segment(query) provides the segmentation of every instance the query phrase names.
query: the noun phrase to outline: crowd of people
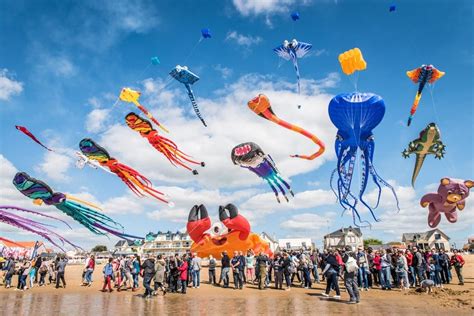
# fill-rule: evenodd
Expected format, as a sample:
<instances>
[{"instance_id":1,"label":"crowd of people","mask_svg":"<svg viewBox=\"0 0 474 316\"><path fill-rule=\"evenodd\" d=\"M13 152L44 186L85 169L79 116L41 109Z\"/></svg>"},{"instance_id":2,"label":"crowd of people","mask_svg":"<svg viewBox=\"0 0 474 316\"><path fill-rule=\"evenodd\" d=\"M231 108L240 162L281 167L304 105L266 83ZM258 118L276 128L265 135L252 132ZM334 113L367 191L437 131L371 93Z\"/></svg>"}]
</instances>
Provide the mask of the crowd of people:
<instances>
[{"instance_id":1,"label":"crowd of people","mask_svg":"<svg viewBox=\"0 0 474 316\"><path fill-rule=\"evenodd\" d=\"M23 291L32 288L36 285L40 287L53 284L57 288L66 288L65 271L68 260L65 255L59 255L52 259L44 258L38 255L31 260L24 258L20 260L16 260L12 257L8 258L0 264L0 268L3 272L2 281L5 287ZM14 283L14 277L17 276L17 283L15 287Z\"/></svg>"},{"instance_id":2,"label":"crowd of people","mask_svg":"<svg viewBox=\"0 0 474 316\"><path fill-rule=\"evenodd\" d=\"M210 256L208 260L208 284L239 290L250 284L256 285L261 290L272 288L289 291L293 287L312 288L313 284L326 280L326 289L320 294L328 298L331 291L335 291L334 299L340 299L340 281L341 279L350 297L350 303L358 303L360 299L360 292L375 288L389 291L395 288L405 290L411 287L440 287L453 281L453 269L456 274L459 285L464 285L462 270L464 260L460 252L456 250L450 255L443 250L422 251L414 247L404 250L395 248L383 250L364 249L360 247L354 251L349 248L319 251L280 251L271 258L264 253L255 254L250 250L245 253L236 251L231 254L223 252L220 261ZM138 290L141 277L145 291L143 297L150 298L160 293L164 295L168 292L186 294L187 288L199 288L201 281L202 259L189 252L183 255L163 256L146 255L142 259L137 255L115 257L109 259L102 269L103 277L102 292ZM17 290L24 290L36 286L46 286L46 280L57 288L66 287L65 270L68 260L64 255L50 260L38 256L32 260L24 260L20 261L9 258L2 264L3 282L6 288L12 287L13 277L18 275ZM84 264L82 276L82 286L91 286L93 273L97 265L94 255L90 255Z\"/></svg>"}]
</instances>

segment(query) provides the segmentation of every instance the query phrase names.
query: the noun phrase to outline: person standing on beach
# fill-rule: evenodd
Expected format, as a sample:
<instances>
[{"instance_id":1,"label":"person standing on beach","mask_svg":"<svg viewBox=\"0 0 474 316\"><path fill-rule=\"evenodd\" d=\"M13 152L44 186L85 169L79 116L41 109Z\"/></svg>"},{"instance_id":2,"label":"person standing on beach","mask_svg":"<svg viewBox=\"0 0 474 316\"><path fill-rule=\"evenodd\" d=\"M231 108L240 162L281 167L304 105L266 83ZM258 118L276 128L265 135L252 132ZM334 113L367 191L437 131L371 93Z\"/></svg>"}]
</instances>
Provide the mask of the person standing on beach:
<instances>
[{"instance_id":1,"label":"person standing on beach","mask_svg":"<svg viewBox=\"0 0 474 316\"><path fill-rule=\"evenodd\" d=\"M111 282L113 277L114 272L113 270L113 266L112 261L113 263L113 258L109 258L108 261L108 263L104 266L103 270L104 278L104 282L103 287L101 291L104 292L106 292L106 287L108 287L108 291L111 292L113 292L113 290L111 286Z\"/></svg>"},{"instance_id":2,"label":"person standing on beach","mask_svg":"<svg viewBox=\"0 0 474 316\"><path fill-rule=\"evenodd\" d=\"M197 256L197 253L193 253L193 257L191 261L191 265L192 277L193 288L199 288L200 284L200 279L201 261L202 261L200 257Z\"/></svg>"},{"instance_id":3,"label":"person standing on beach","mask_svg":"<svg viewBox=\"0 0 474 316\"><path fill-rule=\"evenodd\" d=\"M39 270L42 264L42 257L39 255L37 255L36 260L34 265L35 269L35 274L34 283L38 283L38 278Z\"/></svg>"},{"instance_id":4,"label":"person standing on beach","mask_svg":"<svg viewBox=\"0 0 474 316\"><path fill-rule=\"evenodd\" d=\"M415 286L425 279L424 276L425 271L424 266L425 262L426 262L422 254L418 249L417 247L413 247L413 263L415 270L415 277L414 275L415 281ZM416 278L418 278L418 282L417 283Z\"/></svg>"},{"instance_id":5,"label":"person standing on beach","mask_svg":"<svg viewBox=\"0 0 474 316\"><path fill-rule=\"evenodd\" d=\"M8 260L6 262L4 266L4 270L6 271L5 278L5 286L7 289L11 287L11 283L13 276L15 272L15 262L13 258L13 257L10 256Z\"/></svg>"},{"instance_id":6,"label":"person standing on beach","mask_svg":"<svg viewBox=\"0 0 474 316\"><path fill-rule=\"evenodd\" d=\"M238 251L234 251L232 260L230 261L233 274L234 286L235 289L241 289L243 288L241 276L239 267L241 263L238 253Z\"/></svg>"},{"instance_id":7,"label":"person standing on beach","mask_svg":"<svg viewBox=\"0 0 474 316\"><path fill-rule=\"evenodd\" d=\"M65 257L61 257L56 266L57 273L56 280L56 289L60 288L59 287L60 281L62 282L62 287L65 288L66 288L65 274L65 269L68 262L68 259Z\"/></svg>"},{"instance_id":8,"label":"person standing on beach","mask_svg":"<svg viewBox=\"0 0 474 316\"><path fill-rule=\"evenodd\" d=\"M132 261L132 265L133 269L132 270L133 286L132 291L136 291L137 290L139 286L139 282L140 266L141 265L139 256L135 254Z\"/></svg>"},{"instance_id":9,"label":"person standing on beach","mask_svg":"<svg viewBox=\"0 0 474 316\"><path fill-rule=\"evenodd\" d=\"M209 278L209 284L217 285L216 278L216 267L217 263L215 258L211 255L209 257L209 264L208 268Z\"/></svg>"},{"instance_id":10,"label":"person standing on beach","mask_svg":"<svg viewBox=\"0 0 474 316\"><path fill-rule=\"evenodd\" d=\"M287 252L283 252L282 259L281 268L282 268L285 279L286 285L286 291L289 291L291 287L291 282L290 278L291 274L291 260Z\"/></svg>"},{"instance_id":11,"label":"person standing on beach","mask_svg":"<svg viewBox=\"0 0 474 316\"><path fill-rule=\"evenodd\" d=\"M340 268L340 266L336 258L335 252L331 249L328 254L325 261L325 267L322 274L326 277L327 283L326 290L321 294L325 297L329 297L330 290L333 289L336 291L336 295L332 298L336 299L340 299L340 291L338 283L338 279Z\"/></svg>"},{"instance_id":12,"label":"person standing on beach","mask_svg":"<svg viewBox=\"0 0 474 316\"><path fill-rule=\"evenodd\" d=\"M223 251L222 253L221 266L221 273L219 282L219 286L222 280L223 282L223 286L224 288L228 288L229 286L229 281L230 263L230 259L228 255L227 256L227 251Z\"/></svg>"},{"instance_id":13,"label":"person standing on beach","mask_svg":"<svg viewBox=\"0 0 474 316\"><path fill-rule=\"evenodd\" d=\"M141 267L143 271L143 285L145 289L145 292L143 296L145 298L151 298L153 291L151 287L150 288L150 284L155 273L155 264L153 258L151 258L148 254L146 259L143 263Z\"/></svg>"},{"instance_id":14,"label":"person standing on beach","mask_svg":"<svg viewBox=\"0 0 474 316\"><path fill-rule=\"evenodd\" d=\"M83 286L91 286L92 282L92 275L94 271L95 267L95 258L93 254L92 253L86 262L84 269L85 273Z\"/></svg>"},{"instance_id":15,"label":"person standing on beach","mask_svg":"<svg viewBox=\"0 0 474 316\"><path fill-rule=\"evenodd\" d=\"M350 297L349 304L355 304L360 302L360 295L359 291L358 284L355 279L359 274L360 269L357 262L359 258L360 248L356 256L352 251L352 249L350 246L346 246L345 251L342 257L344 264L344 283L348 293Z\"/></svg>"},{"instance_id":16,"label":"person standing on beach","mask_svg":"<svg viewBox=\"0 0 474 316\"><path fill-rule=\"evenodd\" d=\"M166 263L161 254L160 253L157 257L155 264L154 288L154 293L152 294L156 295L156 290L157 292L159 288L163 293L164 296L166 294L166 290L164 286L165 281L165 267Z\"/></svg>"},{"instance_id":17,"label":"person standing on beach","mask_svg":"<svg viewBox=\"0 0 474 316\"><path fill-rule=\"evenodd\" d=\"M255 277L255 257L253 254L252 250L248 250L247 252L247 256L245 257L246 263L246 278L247 282L252 283L254 283Z\"/></svg>"},{"instance_id":18,"label":"person standing on beach","mask_svg":"<svg viewBox=\"0 0 474 316\"><path fill-rule=\"evenodd\" d=\"M441 275L441 280L443 284L449 284L450 282L449 274L450 260L449 256L445 252L443 249L441 249L439 255L439 259L441 268L440 277Z\"/></svg>"},{"instance_id":19,"label":"person standing on beach","mask_svg":"<svg viewBox=\"0 0 474 316\"><path fill-rule=\"evenodd\" d=\"M399 282L399 285L400 289L405 290L409 289L408 269L408 265L406 257L404 255L402 250L400 249L398 252L396 259L396 264L395 268Z\"/></svg>"},{"instance_id":20,"label":"person standing on beach","mask_svg":"<svg viewBox=\"0 0 474 316\"><path fill-rule=\"evenodd\" d=\"M39 282L39 286L45 286L45 279L46 275L48 272L48 268L49 262L46 260L42 260L41 267L40 265L39 272L40 277Z\"/></svg>"},{"instance_id":21,"label":"person standing on beach","mask_svg":"<svg viewBox=\"0 0 474 316\"><path fill-rule=\"evenodd\" d=\"M31 262L31 268L30 266L29 276L30 288L33 288L36 278L36 268L35 264L37 259L33 259Z\"/></svg>"},{"instance_id":22,"label":"person standing on beach","mask_svg":"<svg viewBox=\"0 0 474 316\"><path fill-rule=\"evenodd\" d=\"M363 247L359 246L358 251L356 255L357 263L359 267L357 278L358 278L358 285L366 291L368 291L368 259Z\"/></svg>"},{"instance_id":23,"label":"person standing on beach","mask_svg":"<svg viewBox=\"0 0 474 316\"><path fill-rule=\"evenodd\" d=\"M239 251L239 256L238 256L240 261L239 268L240 278L243 284L245 285L246 283L246 275L245 271L246 265L246 260L245 256L244 256L242 251Z\"/></svg>"},{"instance_id":24,"label":"person standing on beach","mask_svg":"<svg viewBox=\"0 0 474 316\"><path fill-rule=\"evenodd\" d=\"M275 289L279 289L282 290L283 288L283 269L284 271L283 264L284 261L280 253L276 253L273 260L273 265L275 276Z\"/></svg>"},{"instance_id":25,"label":"person standing on beach","mask_svg":"<svg viewBox=\"0 0 474 316\"><path fill-rule=\"evenodd\" d=\"M462 269L465 263L465 262L463 258L459 252L455 249L454 251L453 249L453 254L451 258L451 265L454 266L459 282L459 285L464 285L464 281L462 273Z\"/></svg>"},{"instance_id":26,"label":"person standing on beach","mask_svg":"<svg viewBox=\"0 0 474 316\"><path fill-rule=\"evenodd\" d=\"M259 288L260 290L264 290L266 288L267 268L268 259L263 252L260 252L256 260L258 271L258 280Z\"/></svg>"},{"instance_id":27,"label":"person standing on beach","mask_svg":"<svg viewBox=\"0 0 474 316\"><path fill-rule=\"evenodd\" d=\"M382 268L381 278L382 290L391 290L391 264L392 266L391 250L387 249L381 258L381 270Z\"/></svg>"},{"instance_id":28,"label":"person standing on beach","mask_svg":"<svg viewBox=\"0 0 474 316\"><path fill-rule=\"evenodd\" d=\"M180 266L179 265L178 270L180 273L181 292L182 294L186 294L187 281L188 277L188 259L186 253L182 258L182 262Z\"/></svg>"}]
</instances>

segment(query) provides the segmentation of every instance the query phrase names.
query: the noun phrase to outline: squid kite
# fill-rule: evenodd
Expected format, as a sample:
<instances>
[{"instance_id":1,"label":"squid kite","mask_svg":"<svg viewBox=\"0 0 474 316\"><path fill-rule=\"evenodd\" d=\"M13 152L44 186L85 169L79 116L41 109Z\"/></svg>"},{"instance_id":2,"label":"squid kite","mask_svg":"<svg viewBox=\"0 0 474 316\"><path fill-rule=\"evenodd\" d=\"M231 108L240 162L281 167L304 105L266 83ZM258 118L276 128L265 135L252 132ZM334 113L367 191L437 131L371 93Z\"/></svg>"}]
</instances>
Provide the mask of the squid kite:
<instances>
[{"instance_id":1,"label":"squid kite","mask_svg":"<svg viewBox=\"0 0 474 316\"><path fill-rule=\"evenodd\" d=\"M445 150L445 146L440 139L441 137L440 131L438 127L435 123L430 123L426 128L421 131L419 137L409 143L408 148L403 151L402 154L404 158L408 158L412 154L416 154L416 161L412 176L412 186L414 187L415 182L418 175L422 167L424 161L427 155L431 154L435 155L435 158L440 159L444 157Z\"/></svg>"},{"instance_id":2,"label":"squid kite","mask_svg":"<svg viewBox=\"0 0 474 316\"><path fill-rule=\"evenodd\" d=\"M132 168L119 162L114 158L110 157L109 153L102 147L97 144L91 139L85 138L80 141L79 146L82 153L91 160L99 162L101 166L107 167L110 171L118 176L127 186L130 190L138 196L144 196L145 193L159 200L172 206L173 204L164 199L164 194L161 192L153 188L150 180Z\"/></svg>"},{"instance_id":3,"label":"squid kite","mask_svg":"<svg viewBox=\"0 0 474 316\"><path fill-rule=\"evenodd\" d=\"M20 131L24 134L26 135L38 144L49 151L53 151L52 150L39 141L26 127L15 125L15 128Z\"/></svg>"},{"instance_id":4,"label":"squid kite","mask_svg":"<svg viewBox=\"0 0 474 316\"><path fill-rule=\"evenodd\" d=\"M18 211L55 220L60 221L64 223L70 228L71 228L67 223L55 217L44 214L34 211L18 207L12 206L0 205L0 222L1 222L38 235L47 240L52 244L64 251L65 250L61 247L66 243L76 248L80 248L63 237L46 227L46 225L34 220L12 213L11 211ZM60 245L52 238L58 239L61 243ZM0 237L0 240L4 239Z\"/></svg>"},{"instance_id":5,"label":"squid kite","mask_svg":"<svg viewBox=\"0 0 474 316\"><path fill-rule=\"evenodd\" d=\"M174 166L179 165L193 172L193 174L197 175L198 171L189 167L186 162L203 166L205 166L205 162L198 162L190 159L190 156L181 151L174 142L165 137L159 135L157 130L153 129L152 124L147 120L141 117L135 113L131 112L125 118L127 125L133 130L137 131L142 137L146 138L153 147L164 155Z\"/></svg>"},{"instance_id":6,"label":"squid kite","mask_svg":"<svg viewBox=\"0 0 474 316\"><path fill-rule=\"evenodd\" d=\"M141 94L140 92L133 90L129 88L123 88L119 96L120 100L127 102L132 103L136 106L154 123L164 131L168 133L169 131L153 117L151 113L144 107L139 103L139 98Z\"/></svg>"},{"instance_id":7,"label":"squid kite","mask_svg":"<svg viewBox=\"0 0 474 316\"><path fill-rule=\"evenodd\" d=\"M287 40L284 41L283 44L273 49L274 52L280 57L288 61L291 60L293 63L296 72L297 80L298 93L300 93L300 74L298 64L298 58L304 57L309 51L312 47L312 44L302 42L298 42L295 38L290 42Z\"/></svg>"},{"instance_id":8,"label":"squid kite","mask_svg":"<svg viewBox=\"0 0 474 316\"><path fill-rule=\"evenodd\" d=\"M407 125L410 126L411 122L416 111L421 98L422 92L426 83L432 84L439 79L445 75L445 72L440 71L432 65L423 65L420 67L406 72L407 76L415 83L418 83L419 85L413 104L410 111L410 116L409 116Z\"/></svg>"},{"instance_id":9,"label":"squid kite","mask_svg":"<svg viewBox=\"0 0 474 316\"><path fill-rule=\"evenodd\" d=\"M188 70L188 66L183 66L177 65L169 74L175 79L181 83L183 83L186 88L191 102L196 115L201 121L203 125L207 127L207 125L201 114L193 92L191 86L200 79L197 75Z\"/></svg>"},{"instance_id":10,"label":"squid kite","mask_svg":"<svg viewBox=\"0 0 474 316\"><path fill-rule=\"evenodd\" d=\"M331 176L330 185L344 210L351 209L354 223L357 227L356 219L363 223L356 207L359 200L369 211L374 219L378 221L373 211L379 205L382 189L381 185L390 189L395 197L398 209L398 200L394 188L378 175L373 163L375 144L373 133L373 129L379 125L383 118L385 113L385 103L381 97L372 93L346 93L335 96L329 103L328 111L331 120L338 130L336 136L335 147L337 159L337 165ZM377 203L373 208L363 199L370 175L374 183L378 188L378 194ZM352 183L355 163L359 151L362 163L361 169L362 171L360 189L357 197L353 194ZM337 194L332 185L334 174L337 174Z\"/></svg>"},{"instance_id":11,"label":"squid kite","mask_svg":"<svg viewBox=\"0 0 474 316\"><path fill-rule=\"evenodd\" d=\"M246 142L248 143L243 143L236 146L232 149L231 156L232 161L235 165L239 165L240 167L248 169L267 182L275 194L278 203L280 203L279 193L276 187L277 187L288 203L289 200L284 189L281 184L283 184L292 196L294 196L290 186L282 177L276 167L276 165L270 155L266 155L258 145L252 142Z\"/></svg>"},{"instance_id":12,"label":"squid kite","mask_svg":"<svg viewBox=\"0 0 474 316\"><path fill-rule=\"evenodd\" d=\"M294 157L303 159L312 160L320 156L324 153L325 149L325 145L319 138L303 129L302 128L282 120L275 115L271 107L269 99L264 94L259 94L258 96L248 102L248 106L252 111L258 115L283 127L301 134L310 139L319 146L319 150L311 155L301 155L295 154L290 157Z\"/></svg>"},{"instance_id":13,"label":"squid kite","mask_svg":"<svg viewBox=\"0 0 474 316\"><path fill-rule=\"evenodd\" d=\"M140 237L129 235L116 230L116 227L124 228L119 224L106 215L100 212L98 207L90 203L60 192L54 192L46 183L31 177L26 172L18 172L13 179L14 186L24 195L34 200L33 202L38 205L44 204L48 205L52 205L84 226L93 233L99 235L105 235L109 233L123 239L128 239L130 238L139 239Z\"/></svg>"}]
</instances>

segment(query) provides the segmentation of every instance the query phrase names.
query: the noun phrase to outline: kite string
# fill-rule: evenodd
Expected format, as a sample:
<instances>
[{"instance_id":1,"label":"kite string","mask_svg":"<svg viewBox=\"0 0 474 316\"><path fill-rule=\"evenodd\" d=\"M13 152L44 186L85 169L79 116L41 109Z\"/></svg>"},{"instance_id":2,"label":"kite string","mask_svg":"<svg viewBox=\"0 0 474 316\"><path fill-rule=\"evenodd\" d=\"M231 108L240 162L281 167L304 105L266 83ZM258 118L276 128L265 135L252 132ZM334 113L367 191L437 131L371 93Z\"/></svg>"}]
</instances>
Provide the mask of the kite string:
<instances>
[{"instance_id":1,"label":"kite string","mask_svg":"<svg viewBox=\"0 0 474 316\"><path fill-rule=\"evenodd\" d=\"M433 83L434 84L429 84L428 86L430 93L431 98L431 102L435 116L437 122L441 122L437 111L437 107L435 103L433 92L435 84ZM455 170L456 170L453 162L451 159L451 158L448 154L448 158L447 156L446 159L448 162L449 167L452 174L455 174ZM445 130L443 133L444 133L446 137L446 133Z\"/></svg>"}]
</instances>

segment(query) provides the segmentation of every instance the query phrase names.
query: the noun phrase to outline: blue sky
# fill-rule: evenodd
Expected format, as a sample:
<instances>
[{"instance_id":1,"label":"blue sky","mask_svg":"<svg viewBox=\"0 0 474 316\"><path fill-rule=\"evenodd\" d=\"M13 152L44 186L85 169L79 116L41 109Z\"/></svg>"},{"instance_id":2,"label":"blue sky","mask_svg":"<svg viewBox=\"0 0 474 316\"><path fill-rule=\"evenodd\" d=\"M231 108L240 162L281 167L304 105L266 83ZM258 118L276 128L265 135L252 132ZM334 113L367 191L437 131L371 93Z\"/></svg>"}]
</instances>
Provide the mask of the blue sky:
<instances>
[{"instance_id":1,"label":"blue sky","mask_svg":"<svg viewBox=\"0 0 474 316\"><path fill-rule=\"evenodd\" d=\"M327 103L333 95L353 90L352 82L340 71L337 54L354 47L361 49L368 64L367 70L359 74L358 90L377 93L384 98L387 108L385 118L375 130L376 143L375 164L380 174L397 188L402 210L395 214L392 196L386 193L377 213L383 220L363 233L387 241L400 239L402 232L427 230L427 211L417 206L420 196L436 189L440 178L446 176L463 179L473 179L472 15L470 1L395 1L398 10L389 14L390 1L279 1L253 2L241 0L195 2L197 1L137 1L105 1L98 4L93 1L2 1L2 16L0 20L0 120L1 188L0 203L33 207L31 202L13 190L9 182L17 169L48 182L54 189L87 198L101 204L109 215L123 223L130 234L144 234L150 231L184 229L189 209L195 204L205 203L213 216L217 214L217 207L233 201L248 218L255 231L265 231L278 237L310 236L320 245L322 234L353 223L350 214L340 216L341 211L329 189L329 176L336 163L333 148L335 130L327 116ZM74 161L63 154L49 154L14 129L14 125L25 125L47 144L62 153L75 149L82 138L91 136L121 161L149 176L157 187L170 194L177 205L172 209L149 199L139 199L131 195L117 178L97 170L75 168ZM143 91L142 103L171 130L170 136L182 149L208 164L197 177L170 165L142 139L124 126L123 116L135 108L123 102L113 106L123 85ZM297 197L288 204L278 206L266 185L253 175L231 164L230 149L243 141L255 141L274 157L282 174L289 178ZM312 162L287 158L295 152L310 152L314 147L304 138L259 118L247 109L246 102L260 92L269 96L278 115L313 132L325 141L328 153ZM415 158L404 160L400 152L432 120L439 125L448 152L442 161L427 158L414 190L409 186ZM422 64L432 64L447 74L434 85L432 102L429 87L425 90L411 128L404 126L417 88L404 73ZM293 38L313 44L312 54L300 61L303 92L297 96L294 70L290 63L279 61L271 49ZM203 115L210 125L206 130L195 117L183 86L167 78L167 73L177 64L186 65L201 77L194 87ZM473 231L473 208L471 198L456 224L449 224L443 219L439 227L447 232L459 246ZM98 238L75 225L75 231L58 228L65 235L88 246L100 242L111 244L115 239ZM214 38L203 41L193 50L203 26L211 29ZM9 238L28 239L33 238L1 225ZM288 15L292 10L299 10L302 18L294 23ZM161 66L148 67L151 56L160 57ZM59 215L54 208L40 207L44 211ZM373 198L373 187L366 193Z\"/></svg>"}]
</instances>

